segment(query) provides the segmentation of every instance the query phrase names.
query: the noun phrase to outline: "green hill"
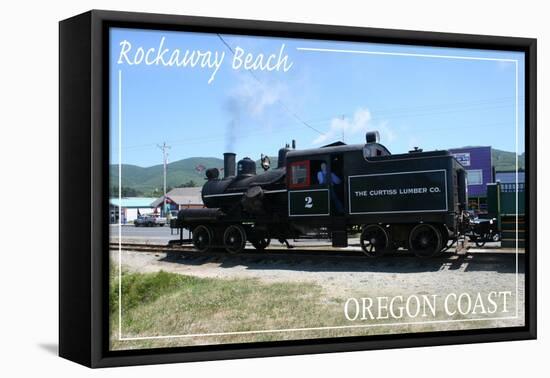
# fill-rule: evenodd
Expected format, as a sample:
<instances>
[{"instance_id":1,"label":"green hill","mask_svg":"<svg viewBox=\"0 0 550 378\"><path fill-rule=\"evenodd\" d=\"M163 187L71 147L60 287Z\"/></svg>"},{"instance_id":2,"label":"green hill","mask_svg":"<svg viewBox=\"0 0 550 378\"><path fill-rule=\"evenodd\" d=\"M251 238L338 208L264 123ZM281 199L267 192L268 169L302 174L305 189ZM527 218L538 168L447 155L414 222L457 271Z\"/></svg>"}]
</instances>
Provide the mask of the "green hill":
<instances>
[{"instance_id":1,"label":"green hill","mask_svg":"<svg viewBox=\"0 0 550 378\"><path fill-rule=\"evenodd\" d=\"M221 170L223 167L223 159L208 157L194 157L180 160L167 164L167 188L171 188L184 185L188 186L192 182L196 186L202 186L205 178L205 170L211 168L217 168ZM163 187L163 164L147 167L143 167L127 164L122 164L122 187L132 189L139 192L138 195L149 194L155 196L161 194ZM110 167L111 188L118 187L118 165L113 163ZM277 163L277 157L270 157L272 167L276 167ZM257 172L261 171L260 162L256 160L257 168Z\"/></svg>"},{"instance_id":2,"label":"green hill","mask_svg":"<svg viewBox=\"0 0 550 378\"><path fill-rule=\"evenodd\" d=\"M514 171L516 168L516 160L514 152L505 151L496 149L492 149L492 161L496 171ZM523 153L518 156L518 163L520 171L525 169L525 153Z\"/></svg>"},{"instance_id":3,"label":"green hill","mask_svg":"<svg viewBox=\"0 0 550 378\"><path fill-rule=\"evenodd\" d=\"M205 174L204 169L215 168L219 169L223 167L223 159L205 157L194 157L172 162L167 165L167 187L176 187L192 181L199 187L204 182ZM121 169L122 173L122 187L131 188L143 193L147 193L155 191L162 191L163 185L163 164L147 167L140 167L135 165L123 164ZM118 165L112 164L110 168L111 187L117 186L118 180Z\"/></svg>"}]
</instances>

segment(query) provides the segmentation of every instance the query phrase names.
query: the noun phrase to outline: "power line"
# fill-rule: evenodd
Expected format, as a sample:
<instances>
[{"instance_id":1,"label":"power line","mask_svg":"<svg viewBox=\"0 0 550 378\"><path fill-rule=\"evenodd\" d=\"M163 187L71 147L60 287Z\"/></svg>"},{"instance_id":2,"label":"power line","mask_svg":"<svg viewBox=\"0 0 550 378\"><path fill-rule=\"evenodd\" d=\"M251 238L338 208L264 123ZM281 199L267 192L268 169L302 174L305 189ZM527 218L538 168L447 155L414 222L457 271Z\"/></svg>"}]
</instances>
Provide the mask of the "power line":
<instances>
[{"instance_id":1,"label":"power line","mask_svg":"<svg viewBox=\"0 0 550 378\"><path fill-rule=\"evenodd\" d=\"M453 102L434 104L419 106L394 108L390 107L378 108L367 107L374 115L371 120L382 120L409 117L417 117L434 116L459 112L484 111L494 110L510 106L502 103L511 100L515 97L502 97L500 98L471 100L467 101ZM353 117L353 113L336 113L330 116L326 115L322 117L307 120L308 124L322 125L331 122L334 118ZM184 140L175 140L169 141L173 144L179 145L194 141L213 140L222 140L226 137L220 137L202 136L204 137L187 138ZM157 142L145 144L126 146L124 150L137 150L148 149L157 146ZM269 132L281 132L289 126L282 124L277 127L277 130L272 130ZM247 129L243 131L251 132L255 135L262 135L265 131L255 132L256 128Z\"/></svg>"},{"instance_id":2,"label":"power line","mask_svg":"<svg viewBox=\"0 0 550 378\"><path fill-rule=\"evenodd\" d=\"M293 111L283 102L279 99L277 99L277 103L289 114L299 122L305 126L321 135L326 135L325 133L312 126L300 117ZM230 46L218 32L217 35L221 41L229 50L234 57L235 53L231 46ZM245 70L264 88L265 88L262 82L255 74L255 73L250 70Z\"/></svg>"},{"instance_id":3,"label":"power line","mask_svg":"<svg viewBox=\"0 0 550 378\"><path fill-rule=\"evenodd\" d=\"M185 141L172 142L171 146L178 146L187 145L190 143L197 145L205 144L209 144L213 141L223 141L225 137L221 136L219 137L211 137L191 138ZM499 122L474 124L468 124L460 125L460 129L477 129L484 128L501 127L504 125L510 125L510 122L506 121ZM443 125L438 127L422 127L421 132L437 131L444 131L448 130L448 126ZM248 132L243 134L242 138L247 138L260 136L264 134L263 130L256 132ZM154 143L148 146L130 147L126 149L132 149L132 151L143 150L149 149L156 146ZM280 133L286 131L285 129L271 131L274 133Z\"/></svg>"},{"instance_id":4,"label":"power line","mask_svg":"<svg viewBox=\"0 0 550 378\"><path fill-rule=\"evenodd\" d=\"M515 97L509 96L507 97L491 98L463 101L440 103L434 103L430 104L405 107L376 107L368 106L369 110L374 113L385 115L388 114L392 116L398 114L414 112L423 112L433 110L438 111L448 109L465 109L467 110L473 107L475 108L486 105L490 106L494 106L497 104L510 101L512 106ZM311 124L320 123L320 122L330 120L341 115L343 113L335 113L335 114L318 117L306 120Z\"/></svg>"},{"instance_id":5,"label":"power line","mask_svg":"<svg viewBox=\"0 0 550 378\"><path fill-rule=\"evenodd\" d=\"M371 118L372 121L381 120L387 120L403 118L428 117L433 116L437 116L456 113L469 112L484 112L499 109L511 108L512 105L496 105L492 106L488 106L472 108L473 107L468 108L447 110L425 112L415 113L391 113L378 115ZM317 121L311 122L318 125L326 124L332 122L336 118L341 118L341 115L334 115L332 117ZM350 117L353 117L353 114L344 114Z\"/></svg>"}]
</instances>

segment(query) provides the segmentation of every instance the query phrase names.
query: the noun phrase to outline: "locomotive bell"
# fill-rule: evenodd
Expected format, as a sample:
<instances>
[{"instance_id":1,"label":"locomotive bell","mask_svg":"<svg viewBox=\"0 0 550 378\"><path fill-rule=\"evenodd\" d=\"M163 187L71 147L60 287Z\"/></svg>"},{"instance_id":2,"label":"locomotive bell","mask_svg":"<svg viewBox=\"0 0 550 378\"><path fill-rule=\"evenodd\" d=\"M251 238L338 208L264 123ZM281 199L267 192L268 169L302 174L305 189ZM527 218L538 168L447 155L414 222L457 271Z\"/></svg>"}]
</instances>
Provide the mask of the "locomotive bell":
<instances>
[{"instance_id":1,"label":"locomotive bell","mask_svg":"<svg viewBox=\"0 0 550 378\"><path fill-rule=\"evenodd\" d=\"M237 167L237 175L240 176L249 176L256 175L256 164L253 160L248 157L245 157L238 162Z\"/></svg>"},{"instance_id":2,"label":"locomotive bell","mask_svg":"<svg viewBox=\"0 0 550 378\"><path fill-rule=\"evenodd\" d=\"M219 170L216 168L211 168L206 170L206 176L208 180L213 180L218 178L219 176Z\"/></svg>"}]
</instances>

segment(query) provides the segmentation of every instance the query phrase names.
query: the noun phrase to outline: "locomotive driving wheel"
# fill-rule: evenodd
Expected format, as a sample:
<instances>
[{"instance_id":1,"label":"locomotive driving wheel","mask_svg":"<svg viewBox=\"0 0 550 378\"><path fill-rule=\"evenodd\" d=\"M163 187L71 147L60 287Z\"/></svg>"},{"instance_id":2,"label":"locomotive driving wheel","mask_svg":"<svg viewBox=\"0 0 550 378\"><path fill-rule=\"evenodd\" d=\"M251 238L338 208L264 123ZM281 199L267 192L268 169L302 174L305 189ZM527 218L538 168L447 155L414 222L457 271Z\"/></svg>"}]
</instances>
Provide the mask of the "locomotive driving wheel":
<instances>
[{"instance_id":1,"label":"locomotive driving wheel","mask_svg":"<svg viewBox=\"0 0 550 378\"><path fill-rule=\"evenodd\" d=\"M264 251L270 244L271 239L269 237L266 232L260 232L256 231L251 235L250 235L249 239L251 243L255 248L256 250L260 251Z\"/></svg>"},{"instance_id":2,"label":"locomotive driving wheel","mask_svg":"<svg viewBox=\"0 0 550 378\"><path fill-rule=\"evenodd\" d=\"M435 227L429 224L417 224L411 231L409 235L409 248L419 257L430 257L434 256L441 251L443 244L441 232Z\"/></svg>"},{"instance_id":3,"label":"locomotive driving wheel","mask_svg":"<svg viewBox=\"0 0 550 378\"><path fill-rule=\"evenodd\" d=\"M208 226L202 225L198 225L193 231L193 235L192 239L194 247L200 252L207 252L211 247L213 238L213 234L212 229Z\"/></svg>"},{"instance_id":4,"label":"locomotive driving wheel","mask_svg":"<svg viewBox=\"0 0 550 378\"><path fill-rule=\"evenodd\" d=\"M360 244L363 252L366 256L371 257L378 257L383 255L388 248L389 242L389 238L388 234L384 228L379 225L375 224L366 226L363 230L360 237Z\"/></svg>"},{"instance_id":5,"label":"locomotive driving wheel","mask_svg":"<svg viewBox=\"0 0 550 378\"><path fill-rule=\"evenodd\" d=\"M246 232L241 225L231 225L226 228L224 233L223 240L226 251L230 253L239 253L243 251L245 247L247 238L246 236Z\"/></svg>"}]
</instances>

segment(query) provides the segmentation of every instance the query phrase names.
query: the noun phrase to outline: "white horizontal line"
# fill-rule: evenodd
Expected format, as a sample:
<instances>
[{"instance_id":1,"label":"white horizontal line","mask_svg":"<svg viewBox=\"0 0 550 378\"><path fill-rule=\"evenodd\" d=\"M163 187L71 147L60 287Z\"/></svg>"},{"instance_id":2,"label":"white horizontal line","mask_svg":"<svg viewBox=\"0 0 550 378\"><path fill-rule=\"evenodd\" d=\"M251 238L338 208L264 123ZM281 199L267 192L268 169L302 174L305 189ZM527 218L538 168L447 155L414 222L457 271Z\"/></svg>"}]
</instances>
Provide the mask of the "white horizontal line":
<instances>
[{"instance_id":1,"label":"white horizontal line","mask_svg":"<svg viewBox=\"0 0 550 378\"><path fill-rule=\"evenodd\" d=\"M408 53L384 52L379 51L357 50L329 49L321 48L317 48L297 47L296 49L300 51L323 52L347 53L354 54L376 55L397 56L415 57L426 58L437 58L450 59L465 60L488 61L511 62L517 63L519 61L516 59L494 58L461 56L445 55L424 54Z\"/></svg>"},{"instance_id":2,"label":"white horizontal line","mask_svg":"<svg viewBox=\"0 0 550 378\"><path fill-rule=\"evenodd\" d=\"M446 212L449 210L445 208L445 209L424 210L416 210L396 211L388 211L368 212L349 212L350 215L365 214L380 214L401 213L417 213L438 212Z\"/></svg>"},{"instance_id":3,"label":"white horizontal line","mask_svg":"<svg viewBox=\"0 0 550 378\"><path fill-rule=\"evenodd\" d=\"M310 192L323 191L327 191L328 193L328 189L308 189L304 190L291 190L290 189L289 194L300 192Z\"/></svg>"},{"instance_id":4,"label":"white horizontal line","mask_svg":"<svg viewBox=\"0 0 550 378\"><path fill-rule=\"evenodd\" d=\"M127 337L121 338L118 340L125 341L137 340L156 339L178 338L189 337L219 336L228 335L238 335L249 334L270 333L291 332L317 330L347 329L371 327L386 326L397 326L408 325L427 324L448 323L470 321L480 321L516 319L520 316L511 316L509 317L481 318L469 319L438 320L423 322L412 322L390 323L365 324L342 326L332 326L308 328L297 328L273 330L246 331L226 332L196 334L178 335L169 335L137 337Z\"/></svg>"},{"instance_id":5,"label":"white horizontal line","mask_svg":"<svg viewBox=\"0 0 550 378\"><path fill-rule=\"evenodd\" d=\"M203 196L204 198L217 197L229 196L242 195L245 193L243 192L239 192L237 193L225 193L217 194L205 195Z\"/></svg>"},{"instance_id":6,"label":"white horizontal line","mask_svg":"<svg viewBox=\"0 0 550 378\"><path fill-rule=\"evenodd\" d=\"M237 192L235 193L226 193L214 194L206 195L202 196L205 198L216 197L230 196L241 195L245 194L245 192ZM283 190L268 190L264 191L265 194L282 193L288 191L285 189L281 189Z\"/></svg>"},{"instance_id":7,"label":"white horizontal line","mask_svg":"<svg viewBox=\"0 0 550 378\"><path fill-rule=\"evenodd\" d=\"M289 217L298 217L315 216L326 216L331 215L328 213L318 213L314 214L289 214Z\"/></svg>"},{"instance_id":8,"label":"white horizontal line","mask_svg":"<svg viewBox=\"0 0 550 378\"><path fill-rule=\"evenodd\" d=\"M268 190L264 191L264 193L269 194L276 193L280 193L287 192L287 189L282 189L280 190Z\"/></svg>"}]
</instances>

